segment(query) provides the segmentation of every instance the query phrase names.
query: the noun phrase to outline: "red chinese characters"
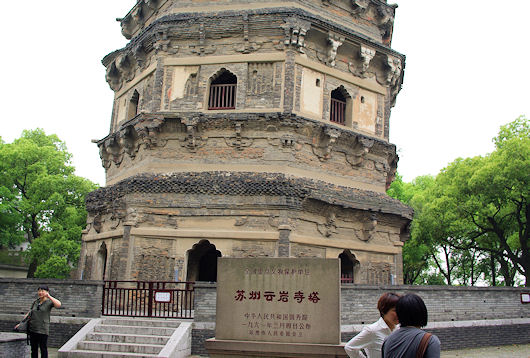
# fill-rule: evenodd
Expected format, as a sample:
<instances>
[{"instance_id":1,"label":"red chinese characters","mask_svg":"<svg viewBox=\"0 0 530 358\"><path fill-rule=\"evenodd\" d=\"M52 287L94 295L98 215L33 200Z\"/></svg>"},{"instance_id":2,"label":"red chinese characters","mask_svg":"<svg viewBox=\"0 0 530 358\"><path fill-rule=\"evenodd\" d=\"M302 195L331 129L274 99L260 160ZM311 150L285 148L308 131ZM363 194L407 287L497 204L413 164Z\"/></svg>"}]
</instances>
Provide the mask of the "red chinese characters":
<instances>
[{"instance_id":1,"label":"red chinese characters","mask_svg":"<svg viewBox=\"0 0 530 358\"><path fill-rule=\"evenodd\" d=\"M290 296L288 291L282 290L278 292L270 291L264 291L263 293L260 291L249 291L248 295L248 299L246 295L245 296L246 290L236 290L236 293L234 297L235 301L254 300L261 300L263 296L263 299L268 302L276 301L285 303L289 302ZM302 303L306 298L304 292L299 290L293 294L292 299L297 303ZM307 297L307 301L314 303L318 303L321 299L318 291L312 291ZM278 298L275 300L276 296Z\"/></svg>"}]
</instances>

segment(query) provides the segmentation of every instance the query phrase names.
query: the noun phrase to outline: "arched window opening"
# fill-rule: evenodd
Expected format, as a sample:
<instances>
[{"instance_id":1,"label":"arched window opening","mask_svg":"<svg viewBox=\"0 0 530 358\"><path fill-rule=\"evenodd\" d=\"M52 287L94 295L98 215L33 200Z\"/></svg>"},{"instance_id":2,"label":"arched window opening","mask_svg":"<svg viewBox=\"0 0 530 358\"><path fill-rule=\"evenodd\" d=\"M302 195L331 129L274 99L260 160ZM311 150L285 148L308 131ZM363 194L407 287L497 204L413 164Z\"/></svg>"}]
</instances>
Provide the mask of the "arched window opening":
<instances>
[{"instance_id":1,"label":"arched window opening","mask_svg":"<svg viewBox=\"0 0 530 358\"><path fill-rule=\"evenodd\" d=\"M349 96L342 86L331 92L330 111L330 121L337 124L346 125L346 111L347 101Z\"/></svg>"},{"instance_id":2,"label":"arched window opening","mask_svg":"<svg viewBox=\"0 0 530 358\"><path fill-rule=\"evenodd\" d=\"M200 281L217 282L217 259L222 256L220 251L216 250L216 247L207 240L201 240L198 244L193 245L192 249L188 251L187 277L186 281Z\"/></svg>"},{"instance_id":3,"label":"arched window opening","mask_svg":"<svg viewBox=\"0 0 530 358\"><path fill-rule=\"evenodd\" d=\"M96 279L101 280L105 280L106 276L105 275L106 271L107 257L107 251L106 244L103 242L100 247L97 253L97 258L98 266L97 268L98 274Z\"/></svg>"},{"instance_id":4,"label":"arched window opening","mask_svg":"<svg viewBox=\"0 0 530 358\"><path fill-rule=\"evenodd\" d=\"M211 78L208 106L209 110L235 109L235 103L237 83L237 77L233 74L225 69L223 69Z\"/></svg>"},{"instance_id":5,"label":"arched window opening","mask_svg":"<svg viewBox=\"0 0 530 358\"><path fill-rule=\"evenodd\" d=\"M339 256L340 261L341 265L341 284L350 283L354 283L355 279L355 274L358 268L359 262L352 253L348 250L344 250Z\"/></svg>"},{"instance_id":6,"label":"arched window opening","mask_svg":"<svg viewBox=\"0 0 530 358\"><path fill-rule=\"evenodd\" d=\"M139 100L140 96L137 90L135 90L129 102L127 120L129 120L133 118L138 114L138 110Z\"/></svg>"}]
</instances>

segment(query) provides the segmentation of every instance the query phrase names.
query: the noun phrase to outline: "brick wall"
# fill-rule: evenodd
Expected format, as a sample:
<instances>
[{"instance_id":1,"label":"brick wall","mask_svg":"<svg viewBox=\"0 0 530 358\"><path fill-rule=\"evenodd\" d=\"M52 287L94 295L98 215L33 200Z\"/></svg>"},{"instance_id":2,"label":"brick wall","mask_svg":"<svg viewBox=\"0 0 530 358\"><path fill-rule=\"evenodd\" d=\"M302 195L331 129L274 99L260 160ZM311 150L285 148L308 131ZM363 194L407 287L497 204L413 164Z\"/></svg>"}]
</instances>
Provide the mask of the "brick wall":
<instances>
[{"instance_id":1,"label":"brick wall","mask_svg":"<svg viewBox=\"0 0 530 358\"><path fill-rule=\"evenodd\" d=\"M472 320L487 320L517 318L530 318L530 305L523 305L520 301L520 293L525 291L521 288L499 287L462 287L440 286L353 286L342 286L341 305L341 320L343 325L364 324L370 323L378 319L379 314L376 308L377 301L381 294L388 291L396 292L401 294L410 293L415 293L422 297L428 309L429 317L429 322L438 322Z\"/></svg>"},{"instance_id":2,"label":"brick wall","mask_svg":"<svg viewBox=\"0 0 530 358\"><path fill-rule=\"evenodd\" d=\"M437 335L442 342L442 349L451 349L493 345L530 343L530 305L520 303L520 294L529 290L522 288L498 287L399 286L344 285L341 290L341 312L342 340L346 341L359 331L363 324L369 324L379 318L375 303L382 293L391 291L403 294L413 292L420 295L426 303L429 313L429 325L427 330ZM63 307L52 311L49 342L49 347L60 347L84 325L91 318L100 317L103 282L97 281L52 280L27 279L0 279L0 294L4 303L0 309L0 331L9 332L27 310L35 298L38 285L44 283L50 287L52 295L62 301ZM206 354L203 341L215 335L216 293L216 283L197 282L195 286L195 309L194 328L192 334L192 354Z\"/></svg>"},{"instance_id":3,"label":"brick wall","mask_svg":"<svg viewBox=\"0 0 530 358\"><path fill-rule=\"evenodd\" d=\"M30 308L32 303L37 297L37 289L40 284L46 284L50 289L50 294L61 301L62 305L61 309L53 309L51 315L50 332L48 343L49 347L60 347L65 343L92 318L100 317L103 288L103 281L54 280L34 279L2 279L0 281L0 297L2 297L2 304L0 308L0 332L11 332L13 328ZM0 358L5 356L0 353Z\"/></svg>"},{"instance_id":4,"label":"brick wall","mask_svg":"<svg viewBox=\"0 0 530 358\"><path fill-rule=\"evenodd\" d=\"M344 343L358 333L363 325L372 323L380 317L376 307L377 301L382 293L391 291L402 294L415 293L423 298L427 306L429 314L429 324L426 330L438 336L442 343L442 350L513 344L530 344L530 304L521 304L520 294L529 290L522 288L500 287L459 287L437 286L407 286L403 285L389 286L346 285L341 288L341 338ZM195 288L195 316L196 328L192 332L193 341L192 350L193 354L208 354L204 348L204 341L214 335L216 284L199 283Z\"/></svg>"},{"instance_id":5,"label":"brick wall","mask_svg":"<svg viewBox=\"0 0 530 358\"><path fill-rule=\"evenodd\" d=\"M50 294L62 302L62 308L51 311L53 315L72 317L99 317L101 313L101 300L103 289L103 281L97 281L57 280L35 279L14 279L0 278L0 297L2 297L2 304L0 307L0 313L11 314L20 314L28 312L32 303L37 297L37 289L39 285L46 284L50 289Z\"/></svg>"}]
</instances>

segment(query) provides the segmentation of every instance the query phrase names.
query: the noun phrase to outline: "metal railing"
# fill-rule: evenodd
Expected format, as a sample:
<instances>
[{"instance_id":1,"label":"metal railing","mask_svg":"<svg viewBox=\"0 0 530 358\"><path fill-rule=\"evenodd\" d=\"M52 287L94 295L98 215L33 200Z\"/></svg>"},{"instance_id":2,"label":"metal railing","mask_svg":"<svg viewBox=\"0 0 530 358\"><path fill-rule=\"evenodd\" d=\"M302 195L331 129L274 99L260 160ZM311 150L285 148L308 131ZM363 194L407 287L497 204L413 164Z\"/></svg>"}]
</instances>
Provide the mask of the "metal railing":
<instances>
[{"instance_id":1,"label":"metal railing","mask_svg":"<svg viewBox=\"0 0 530 358\"><path fill-rule=\"evenodd\" d=\"M353 274L341 274L341 284L350 283L354 283L354 279Z\"/></svg>"},{"instance_id":2,"label":"metal railing","mask_svg":"<svg viewBox=\"0 0 530 358\"><path fill-rule=\"evenodd\" d=\"M210 87L210 93L208 107L209 110L235 109L235 102L236 84L211 84Z\"/></svg>"},{"instance_id":3,"label":"metal railing","mask_svg":"<svg viewBox=\"0 0 530 358\"><path fill-rule=\"evenodd\" d=\"M104 287L102 301L102 315L111 316L148 317L173 318L193 318L193 304L194 282L188 282L154 281L149 282L143 281L104 281Z\"/></svg>"},{"instance_id":4,"label":"metal railing","mask_svg":"<svg viewBox=\"0 0 530 358\"><path fill-rule=\"evenodd\" d=\"M332 98L331 97L330 119L331 122L337 123L343 125L345 124L345 116L346 102Z\"/></svg>"}]
</instances>

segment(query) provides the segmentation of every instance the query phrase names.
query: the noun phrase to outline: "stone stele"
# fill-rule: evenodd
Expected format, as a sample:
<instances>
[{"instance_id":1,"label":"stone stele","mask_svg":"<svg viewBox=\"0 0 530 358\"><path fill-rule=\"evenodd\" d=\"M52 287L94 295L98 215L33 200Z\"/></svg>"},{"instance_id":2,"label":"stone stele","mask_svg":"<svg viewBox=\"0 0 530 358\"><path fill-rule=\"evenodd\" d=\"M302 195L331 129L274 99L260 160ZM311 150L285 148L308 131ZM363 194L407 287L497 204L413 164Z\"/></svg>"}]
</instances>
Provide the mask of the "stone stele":
<instances>
[{"instance_id":1,"label":"stone stele","mask_svg":"<svg viewBox=\"0 0 530 358\"><path fill-rule=\"evenodd\" d=\"M263 356L282 356L292 350L295 356L307 350L324 350L326 346L334 351L342 349L340 345L340 292L339 279L340 261L336 259L302 258L219 258L218 263L216 338L208 341L206 346L212 356L219 357L232 356L226 352L232 350L234 355ZM221 355L215 354L224 351Z\"/></svg>"}]
</instances>

